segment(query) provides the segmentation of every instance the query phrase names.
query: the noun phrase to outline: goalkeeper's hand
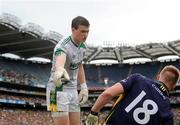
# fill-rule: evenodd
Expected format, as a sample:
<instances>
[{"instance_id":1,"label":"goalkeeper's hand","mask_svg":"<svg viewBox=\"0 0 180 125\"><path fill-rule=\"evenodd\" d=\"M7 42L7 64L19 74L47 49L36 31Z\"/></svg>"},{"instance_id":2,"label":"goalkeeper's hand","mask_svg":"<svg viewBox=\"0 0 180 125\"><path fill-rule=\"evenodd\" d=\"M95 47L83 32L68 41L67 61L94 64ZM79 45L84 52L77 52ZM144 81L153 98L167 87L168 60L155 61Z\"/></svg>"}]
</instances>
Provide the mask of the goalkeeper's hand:
<instances>
[{"instance_id":1,"label":"goalkeeper's hand","mask_svg":"<svg viewBox=\"0 0 180 125\"><path fill-rule=\"evenodd\" d=\"M88 89L86 83L82 83L81 85L81 89L79 95L79 102L80 106L84 104L88 99Z\"/></svg>"},{"instance_id":2,"label":"goalkeeper's hand","mask_svg":"<svg viewBox=\"0 0 180 125\"><path fill-rule=\"evenodd\" d=\"M91 110L91 112L87 117L86 121L86 125L98 125L98 113L92 112Z\"/></svg>"},{"instance_id":3,"label":"goalkeeper's hand","mask_svg":"<svg viewBox=\"0 0 180 125\"><path fill-rule=\"evenodd\" d=\"M71 80L70 79L70 78L66 70L62 67L58 67L55 71L53 77L53 81L56 86L61 86L62 84L62 80L67 81Z\"/></svg>"}]
</instances>

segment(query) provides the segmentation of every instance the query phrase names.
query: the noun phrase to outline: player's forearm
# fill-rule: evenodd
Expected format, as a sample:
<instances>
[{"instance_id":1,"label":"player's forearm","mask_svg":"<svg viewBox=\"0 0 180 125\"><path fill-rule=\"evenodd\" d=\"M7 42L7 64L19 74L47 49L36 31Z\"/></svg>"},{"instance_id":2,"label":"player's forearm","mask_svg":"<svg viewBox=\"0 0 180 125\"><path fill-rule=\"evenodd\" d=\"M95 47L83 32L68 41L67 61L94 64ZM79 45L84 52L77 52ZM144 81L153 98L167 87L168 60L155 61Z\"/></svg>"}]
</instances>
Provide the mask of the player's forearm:
<instances>
[{"instance_id":1,"label":"player's forearm","mask_svg":"<svg viewBox=\"0 0 180 125\"><path fill-rule=\"evenodd\" d=\"M86 80L84 70L83 64L81 64L79 68L78 75L78 79L81 84L84 83L86 83Z\"/></svg>"},{"instance_id":2,"label":"player's forearm","mask_svg":"<svg viewBox=\"0 0 180 125\"><path fill-rule=\"evenodd\" d=\"M113 97L110 93L105 91L106 92L104 92L100 95L91 109L93 112L99 112L104 106L105 105L110 101Z\"/></svg>"},{"instance_id":3,"label":"player's forearm","mask_svg":"<svg viewBox=\"0 0 180 125\"><path fill-rule=\"evenodd\" d=\"M124 91L123 87L120 83L116 83L116 84L108 88L100 95L92 108L92 111L97 112L99 112L103 107L105 105L114 97L118 95L123 93Z\"/></svg>"}]
</instances>

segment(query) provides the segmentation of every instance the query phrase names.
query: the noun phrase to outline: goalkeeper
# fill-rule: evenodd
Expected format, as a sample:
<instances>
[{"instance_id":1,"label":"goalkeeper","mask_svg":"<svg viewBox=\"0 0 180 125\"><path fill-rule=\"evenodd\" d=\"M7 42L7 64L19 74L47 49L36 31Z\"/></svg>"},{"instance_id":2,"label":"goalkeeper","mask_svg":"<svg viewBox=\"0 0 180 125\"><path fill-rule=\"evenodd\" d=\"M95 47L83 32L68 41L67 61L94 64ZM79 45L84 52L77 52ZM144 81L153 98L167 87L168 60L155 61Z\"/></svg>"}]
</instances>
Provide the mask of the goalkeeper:
<instances>
[{"instance_id":1,"label":"goalkeeper","mask_svg":"<svg viewBox=\"0 0 180 125\"><path fill-rule=\"evenodd\" d=\"M51 75L46 89L47 103L47 107L48 111L52 111L51 112L55 125L79 125L80 123L80 106L84 104L87 101L88 97L88 89L86 83L84 70L82 62L83 60L86 49L86 47L84 43L85 42L89 32L89 24L88 20L81 16L77 16L79 17L75 17L72 21L71 29L72 33L71 35L63 39L58 43L54 49L52 67L51 71ZM80 91L78 96L77 85L77 81L79 81L80 85Z\"/></svg>"}]
</instances>

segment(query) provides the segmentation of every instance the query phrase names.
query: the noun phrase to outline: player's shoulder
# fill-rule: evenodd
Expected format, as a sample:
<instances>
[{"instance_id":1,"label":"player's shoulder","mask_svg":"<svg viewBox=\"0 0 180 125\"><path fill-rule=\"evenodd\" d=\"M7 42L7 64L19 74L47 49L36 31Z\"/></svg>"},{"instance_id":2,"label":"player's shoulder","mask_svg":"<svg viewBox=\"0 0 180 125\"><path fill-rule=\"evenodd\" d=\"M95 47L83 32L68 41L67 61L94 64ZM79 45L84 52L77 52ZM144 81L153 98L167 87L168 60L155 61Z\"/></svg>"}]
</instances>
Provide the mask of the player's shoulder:
<instances>
[{"instance_id":1,"label":"player's shoulder","mask_svg":"<svg viewBox=\"0 0 180 125\"><path fill-rule=\"evenodd\" d=\"M71 37L66 37L62 38L57 44L56 43L55 50L61 48L66 48L71 39L69 38Z\"/></svg>"},{"instance_id":2,"label":"player's shoulder","mask_svg":"<svg viewBox=\"0 0 180 125\"><path fill-rule=\"evenodd\" d=\"M63 46L61 47L68 45L68 44L71 40L70 36L66 37L65 37L61 39L58 43L58 46Z\"/></svg>"},{"instance_id":3,"label":"player's shoulder","mask_svg":"<svg viewBox=\"0 0 180 125\"><path fill-rule=\"evenodd\" d=\"M122 82L119 83L124 83L128 81L133 81L134 82L139 80L143 78L144 76L138 73L135 73L128 76L128 77L120 81Z\"/></svg>"},{"instance_id":4,"label":"player's shoulder","mask_svg":"<svg viewBox=\"0 0 180 125\"><path fill-rule=\"evenodd\" d=\"M55 55L56 55L62 52L65 53L67 52L68 48L68 44L70 40L70 37L64 37L66 38L62 38L56 45L54 49L54 51Z\"/></svg>"},{"instance_id":5,"label":"player's shoulder","mask_svg":"<svg viewBox=\"0 0 180 125\"><path fill-rule=\"evenodd\" d=\"M141 80L150 81L154 81L152 79L146 76L139 73L135 73L134 76L135 77L140 79Z\"/></svg>"},{"instance_id":6,"label":"player's shoulder","mask_svg":"<svg viewBox=\"0 0 180 125\"><path fill-rule=\"evenodd\" d=\"M143 75L139 73L135 73L129 76L131 80L132 79L137 81L148 82L154 81L152 79L148 78L148 77Z\"/></svg>"},{"instance_id":7,"label":"player's shoulder","mask_svg":"<svg viewBox=\"0 0 180 125\"><path fill-rule=\"evenodd\" d=\"M133 73L135 74L131 74L130 77L137 78L144 78L146 77L139 73Z\"/></svg>"}]
</instances>

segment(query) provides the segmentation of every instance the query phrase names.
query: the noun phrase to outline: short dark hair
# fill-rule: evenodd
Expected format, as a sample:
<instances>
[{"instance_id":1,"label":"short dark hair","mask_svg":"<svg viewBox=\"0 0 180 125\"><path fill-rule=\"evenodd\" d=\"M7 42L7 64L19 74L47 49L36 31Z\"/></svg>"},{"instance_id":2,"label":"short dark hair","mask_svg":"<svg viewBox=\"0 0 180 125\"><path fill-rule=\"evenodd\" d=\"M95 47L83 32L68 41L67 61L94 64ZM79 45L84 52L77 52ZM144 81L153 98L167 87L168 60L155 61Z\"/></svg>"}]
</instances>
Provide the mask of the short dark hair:
<instances>
[{"instance_id":1,"label":"short dark hair","mask_svg":"<svg viewBox=\"0 0 180 125\"><path fill-rule=\"evenodd\" d=\"M81 16L79 16L75 17L72 21L71 28L73 28L77 29L79 25L81 25L89 27L89 25L90 25L88 20L85 18Z\"/></svg>"}]
</instances>

